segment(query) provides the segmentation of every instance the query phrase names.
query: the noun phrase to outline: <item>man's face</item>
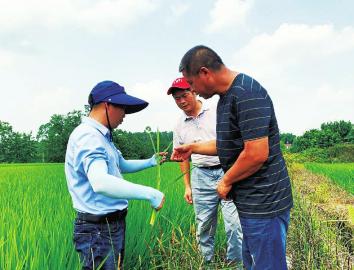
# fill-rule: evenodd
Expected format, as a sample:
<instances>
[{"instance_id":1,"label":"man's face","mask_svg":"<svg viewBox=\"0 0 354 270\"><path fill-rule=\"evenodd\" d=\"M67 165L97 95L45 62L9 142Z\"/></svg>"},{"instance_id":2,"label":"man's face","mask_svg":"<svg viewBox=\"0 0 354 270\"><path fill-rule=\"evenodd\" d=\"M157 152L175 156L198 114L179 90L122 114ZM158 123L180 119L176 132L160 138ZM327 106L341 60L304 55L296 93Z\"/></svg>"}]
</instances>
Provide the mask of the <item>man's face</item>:
<instances>
[{"instance_id":1,"label":"man's face","mask_svg":"<svg viewBox=\"0 0 354 270\"><path fill-rule=\"evenodd\" d=\"M178 107L184 111L186 113L192 112L194 110L197 103L196 95L191 91L189 90L180 89L182 90L174 90L173 94L172 95Z\"/></svg>"},{"instance_id":2,"label":"man's face","mask_svg":"<svg viewBox=\"0 0 354 270\"><path fill-rule=\"evenodd\" d=\"M211 98L215 93L214 89L210 83L210 73L207 69L207 72L201 70L195 75L191 75L187 74L184 70L182 73L185 78L192 88L196 94L206 99Z\"/></svg>"},{"instance_id":3,"label":"man's face","mask_svg":"<svg viewBox=\"0 0 354 270\"><path fill-rule=\"evenodd\" d=\"M107 108L109 116L109 118L112 129L114 129L116 128L122 123L125 116L125 110L124 106L121 106L113 104L107 104Z\"/></svg>"}]
</instances>

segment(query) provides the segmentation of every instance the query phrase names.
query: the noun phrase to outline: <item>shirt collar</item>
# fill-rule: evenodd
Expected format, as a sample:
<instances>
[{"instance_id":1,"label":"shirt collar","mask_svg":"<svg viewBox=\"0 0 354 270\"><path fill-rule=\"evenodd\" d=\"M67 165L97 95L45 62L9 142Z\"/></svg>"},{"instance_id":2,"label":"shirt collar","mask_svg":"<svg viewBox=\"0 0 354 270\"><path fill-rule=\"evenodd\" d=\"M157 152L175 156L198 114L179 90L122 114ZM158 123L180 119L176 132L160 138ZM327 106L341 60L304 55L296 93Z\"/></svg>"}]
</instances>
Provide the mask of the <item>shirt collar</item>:
<instances>
[{"instance_id":1,"label":"shirt collar","mask_svg":"<svg viewBox=\"0 0 354 270\"><path fill-rule=\"evenodd\" d=\"M82 123L84 123L96 129L104 136L108 138L109 138L110 134L110 133L109 129L94 119L90 117L83 117L82 119Z\"/></svg>"},{"instance_id":2,"label":"shirt collar","mask_svg":"<svg viewBox=\"0 0 354 270\"><path fill-rule=\"evenodd\" d=\"M205 105L202 101L198 100L198 103L199 101L202 105L201 109L198 115L199 116L201 115L206 111L210 109L209 106ZM183 111L184 116L184 120L186 121L190 120L194 118L193 116L189 116L184 112Z\"/></svg>"}]
</instances>

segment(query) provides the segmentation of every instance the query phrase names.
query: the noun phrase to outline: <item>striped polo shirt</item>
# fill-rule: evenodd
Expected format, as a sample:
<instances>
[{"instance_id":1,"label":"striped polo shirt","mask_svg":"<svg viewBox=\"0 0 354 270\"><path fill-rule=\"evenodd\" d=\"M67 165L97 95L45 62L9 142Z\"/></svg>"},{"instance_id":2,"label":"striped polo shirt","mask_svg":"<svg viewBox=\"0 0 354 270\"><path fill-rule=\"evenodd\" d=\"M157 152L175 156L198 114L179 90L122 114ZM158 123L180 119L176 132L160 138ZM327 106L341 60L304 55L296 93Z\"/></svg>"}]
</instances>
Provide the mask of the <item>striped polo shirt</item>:
<instances>
[{"instance_id":1,"label":"striped polo shirt","mask_svg":"<svg viewBox=\"0 0 354 270\"><path fill-rule=\"evenodd\" d=\"M230 193L233 198L241 217L250 218L270 218L278 215L291 208L293 204L290 181L285 161L280 149L280 140L279 131L272 102L266 90L254 79L244 74L240 73L236 77L228 90L225 94L220 96L217 108L217 150L220 161L225 173L235 162L244 148L244 142L250 140L255 140L267 136L269 140L269 155L267 160L257 172L247 178L234 184Z\"/></svg>"}]
</instances>

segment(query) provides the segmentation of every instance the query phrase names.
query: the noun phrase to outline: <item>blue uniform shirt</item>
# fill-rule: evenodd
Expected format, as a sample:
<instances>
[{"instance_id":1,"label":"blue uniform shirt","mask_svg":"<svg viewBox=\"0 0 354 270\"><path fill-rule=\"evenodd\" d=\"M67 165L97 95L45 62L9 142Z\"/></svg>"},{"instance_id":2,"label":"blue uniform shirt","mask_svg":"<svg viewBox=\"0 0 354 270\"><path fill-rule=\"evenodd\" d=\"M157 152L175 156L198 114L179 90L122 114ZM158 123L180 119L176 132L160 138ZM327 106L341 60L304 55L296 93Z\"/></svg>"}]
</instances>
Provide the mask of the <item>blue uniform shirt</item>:
<instances>
[{"instance_id":1,"label":"blue uniform shirt","mask_svg":"<svg viewBox=\"0 0 354 270\"><path fill-rule=\"evenodd\" d=\"M123 157L121 153L110 140L110 131L103 125L91 118L85 117L80 125L74 129L69 138L65 160L65 171L69 192L72 198L73 206L77 211L99 215L106 214L118 210L126 209L128 205L128 200L108 197L94 192L90 183L87 177L87 173L91 163L98 158L106 161L108 168L108 174L115 176L119 178L123 178L120 171L119 164L119 159Z\"/></svg>"}]
</instances>

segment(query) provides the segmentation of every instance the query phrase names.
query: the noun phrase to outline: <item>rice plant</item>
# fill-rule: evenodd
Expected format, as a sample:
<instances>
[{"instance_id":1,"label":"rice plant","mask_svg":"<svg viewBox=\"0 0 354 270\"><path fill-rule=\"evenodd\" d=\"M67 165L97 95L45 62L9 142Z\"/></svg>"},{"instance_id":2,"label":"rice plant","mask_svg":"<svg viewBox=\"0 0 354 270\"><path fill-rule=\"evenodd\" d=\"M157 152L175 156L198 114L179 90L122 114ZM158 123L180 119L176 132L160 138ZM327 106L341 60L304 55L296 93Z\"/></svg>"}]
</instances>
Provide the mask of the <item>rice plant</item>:
<instances>
[{"instance_id":1,"label":"rice plant","mask_svg":"<svg viewBox=\"0 0 354 270\"><path fill-rule=\"evenodd\" d=\"M305 163L305 167L315 173L327 176L337 184L346 190L354 196L354 163Z\"/></svg>"}]
</instances>

